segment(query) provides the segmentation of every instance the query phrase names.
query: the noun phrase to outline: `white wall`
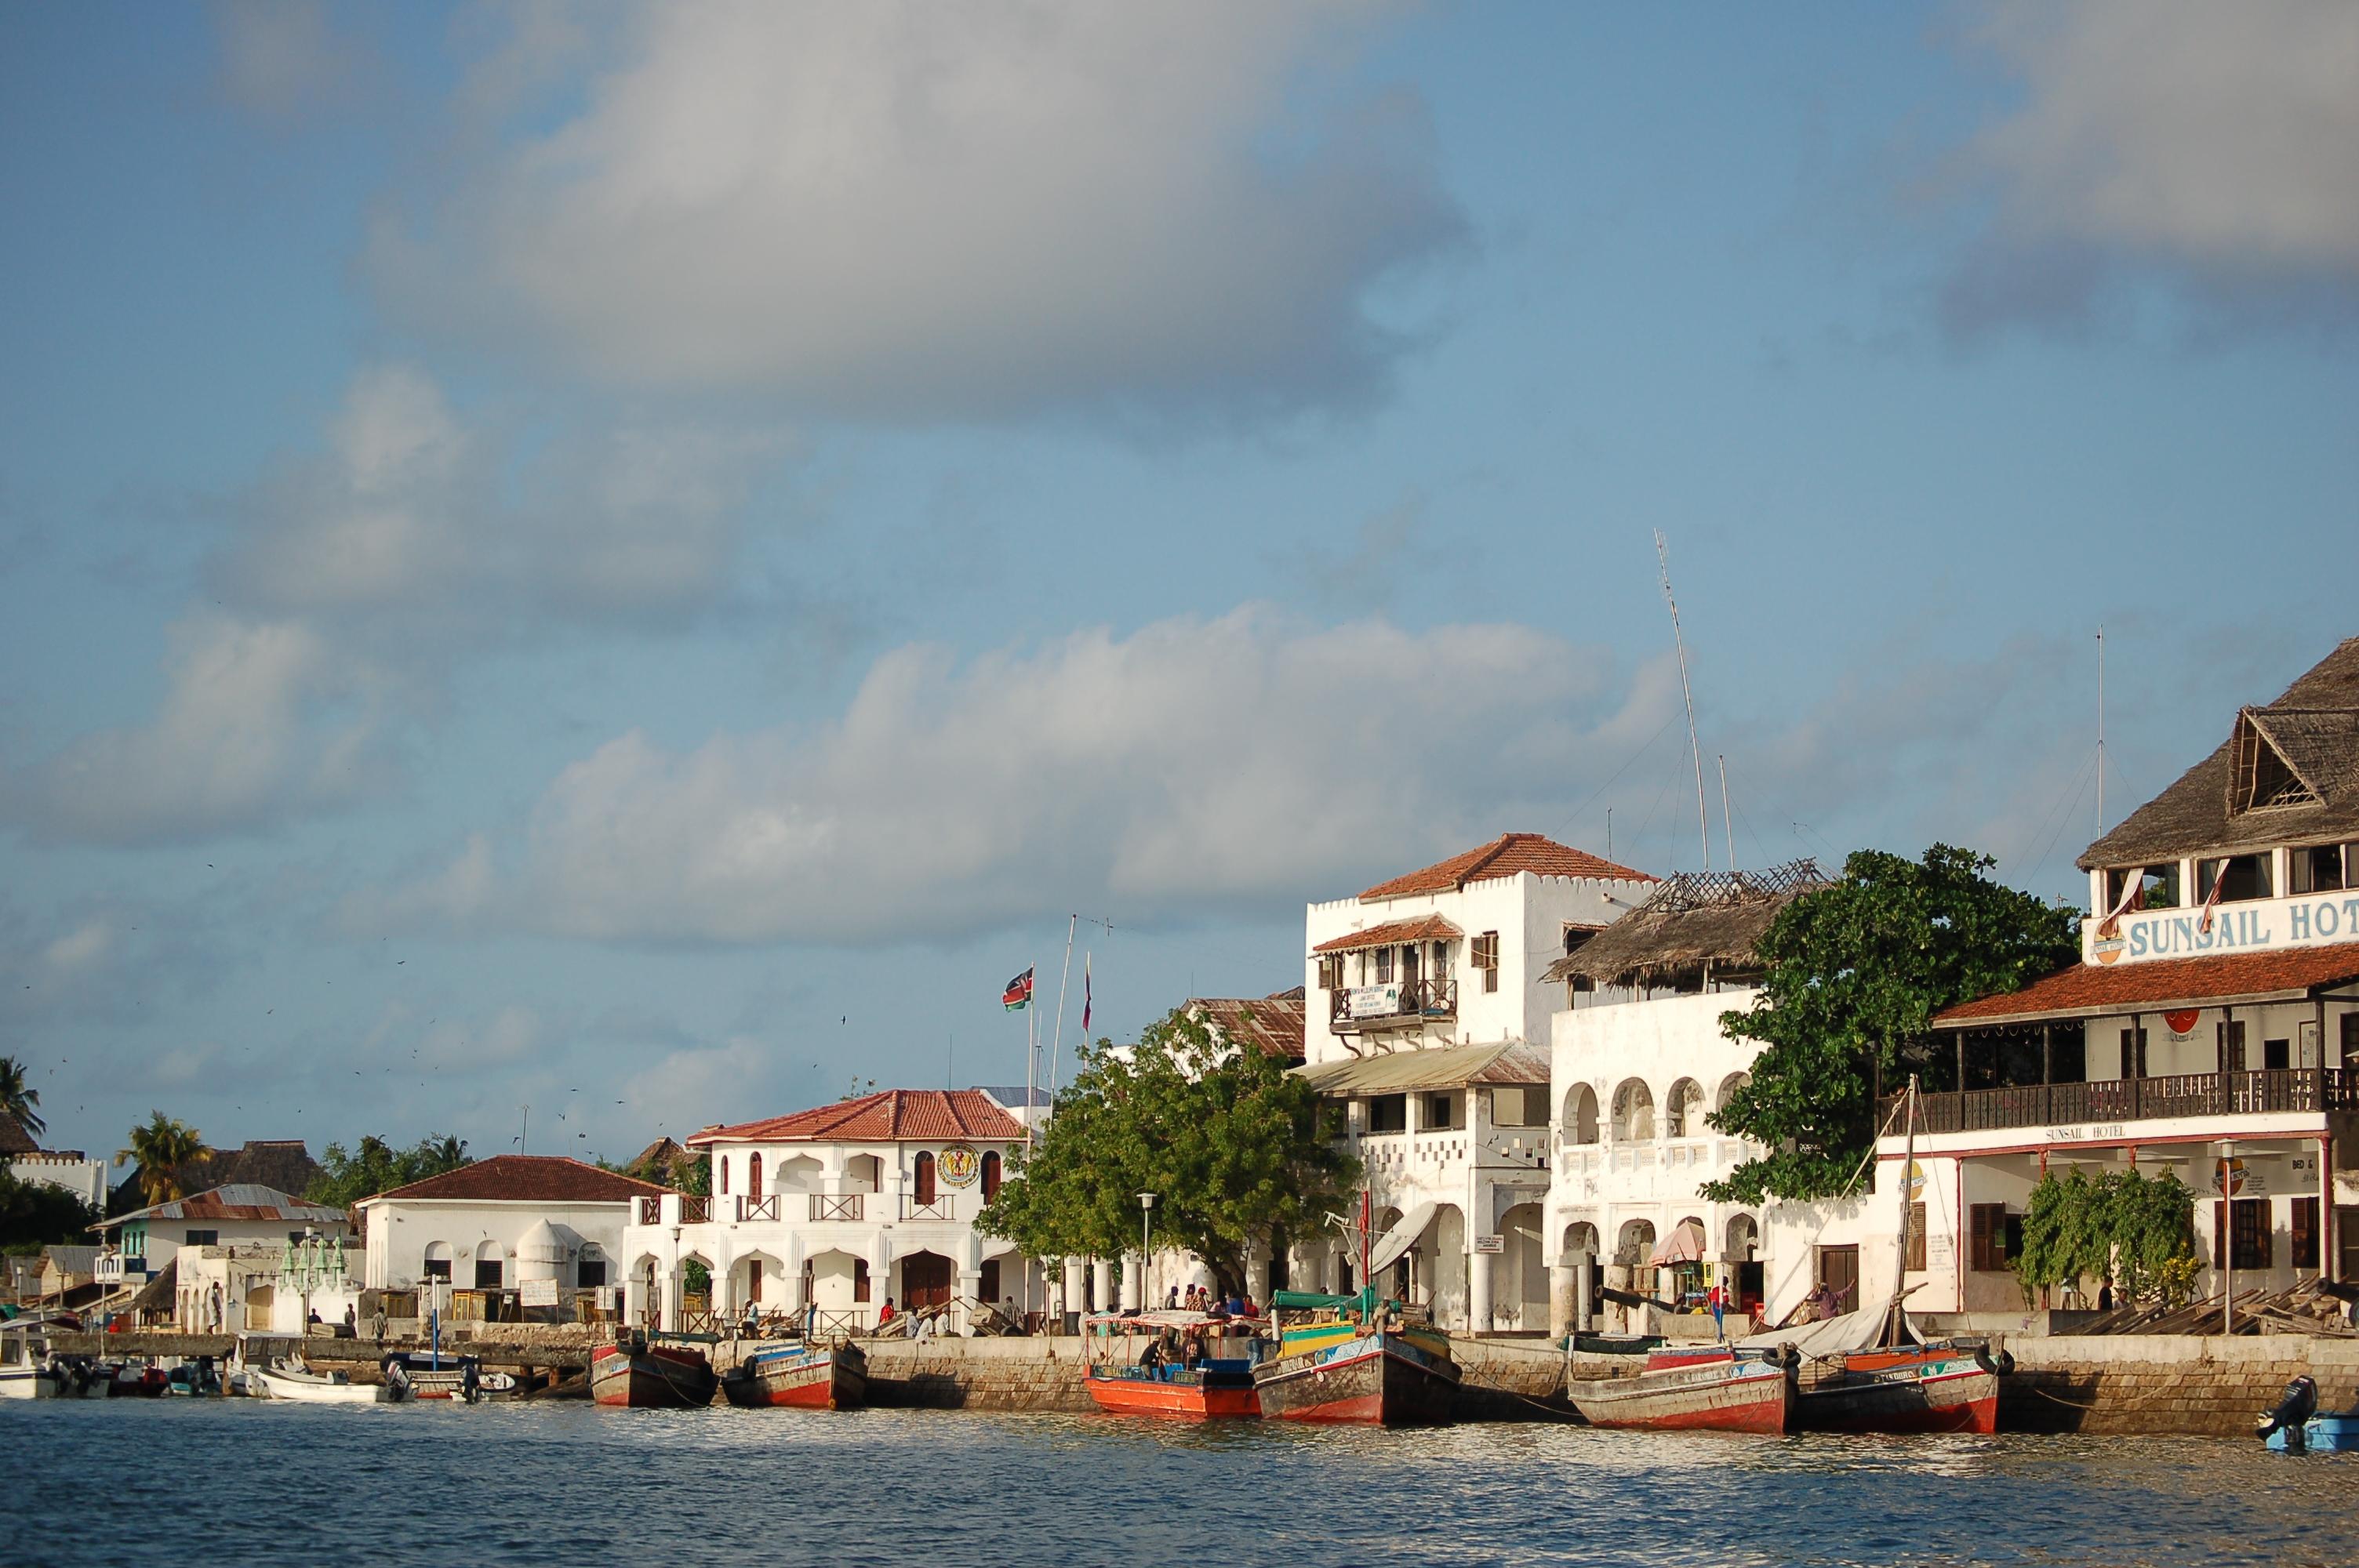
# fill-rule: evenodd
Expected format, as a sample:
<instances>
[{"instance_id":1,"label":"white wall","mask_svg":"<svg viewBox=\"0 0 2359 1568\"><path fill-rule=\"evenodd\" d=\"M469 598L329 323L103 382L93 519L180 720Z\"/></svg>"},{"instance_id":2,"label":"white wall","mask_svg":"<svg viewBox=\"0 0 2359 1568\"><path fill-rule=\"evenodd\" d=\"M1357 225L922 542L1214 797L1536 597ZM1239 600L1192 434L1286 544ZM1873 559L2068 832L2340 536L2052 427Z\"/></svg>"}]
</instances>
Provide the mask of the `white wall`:
<instances>
[{"instance_id":1,"label":"white wall","mask_svg":"<svg viewBox=\"0 0 2359 1568\"><path fill-rule=\"evenodd\" d=\"M90 1207L103 1214L107 1192L107 1167L101 1162L42 1152L12 1157L8 1169L18 1181L52 1185L72 1194Z\"/></svg>"},{"instance_id":2,"label":"white wall","mask_svg":"<svg viewBox=\"0 0 2359 1568\"><path fill-rule=\"evenodd\" d=\"M618 1283L625 1229L634 1200L557 1203L377 1198L363 1204L367 1218L366 1281L370 1288L408 1290L424 1277L423 1264L430 1243L442 1242L451 1248L452 1288L473 1289L475 1261L496 1246L503 1263L502 1286L514 1289L519 1279L518 1251L526 1234L543 1220L567 1227L603 1250L608 1261L608 1283ZM575 1281L570 1271L560 1282L570 1287Z\"/></svg>"}]
</instances>

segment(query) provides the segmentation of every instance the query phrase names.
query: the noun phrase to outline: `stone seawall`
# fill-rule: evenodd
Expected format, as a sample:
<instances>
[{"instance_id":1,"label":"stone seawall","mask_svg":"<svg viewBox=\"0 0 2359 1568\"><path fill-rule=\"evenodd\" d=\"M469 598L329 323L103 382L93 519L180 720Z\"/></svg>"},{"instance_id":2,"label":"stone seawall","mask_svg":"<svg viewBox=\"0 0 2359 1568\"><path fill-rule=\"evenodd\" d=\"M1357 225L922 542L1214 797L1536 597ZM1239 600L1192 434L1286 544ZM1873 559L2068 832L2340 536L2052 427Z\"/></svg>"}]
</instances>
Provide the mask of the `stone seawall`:
<instances>
[{"instance_id":1,"label":"stone seawall","mask_svg":"<svg viewBox=\"0 0 2359 1568\"><path fill-rule=\"evenodd\" d=\"M2153 1336L1994 1336L2015 1358L2017 1372L2002 1383L2001 1431L2250 1436L2256 1413L2276 1406L2291 1378L2306 1373L2318 1382L2321 1410L2346 1410L2359 1404L2359 1341L2277 1336L2223 1337Z\"/></svg>"},{"instance_id":2,"label":"stone seawall","mask_svg":"<svg viewBox=\"0 0 2359 1568\"><path fill-rule=\"evenodd\" d=\"M905 1340L866 1340L869 1403L886 1408L980 1409L988 1411L1089 1412L1095 1408L1083 1384L1087 1341L1079 1336L939 1338L921 1343Z\"/></svg>"}]
</instances>

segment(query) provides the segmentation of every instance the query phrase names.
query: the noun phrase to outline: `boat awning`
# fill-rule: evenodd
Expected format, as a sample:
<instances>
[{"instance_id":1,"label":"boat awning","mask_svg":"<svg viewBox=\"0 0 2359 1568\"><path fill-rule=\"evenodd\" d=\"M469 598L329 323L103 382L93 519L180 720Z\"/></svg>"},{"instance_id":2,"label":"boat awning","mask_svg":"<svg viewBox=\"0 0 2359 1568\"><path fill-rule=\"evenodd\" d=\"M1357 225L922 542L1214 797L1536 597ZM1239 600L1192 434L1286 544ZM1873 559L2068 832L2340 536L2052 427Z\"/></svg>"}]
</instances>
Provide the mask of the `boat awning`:
<instances>
[{"instance_id":1,"label":"boat awning","mask_svg":"<svg viewBox=\"0 0 2359 1568\"><path fill-rule=\"evenodd\" d=\"M1993 995L1947 1008L1930 1022L1934 1031L1987 1028L2000 1025L2303 999L2321 988L2359 979L2359 942L2322 946L2104 965L2082 963L2049 975L2017 991Z\"/></svg>"},{"instance_id":2,"label":"boat awning","mask_svg":"<svg viewBox=\"0 0 2359 1568\"><path fill-rule=\"evenodd\" d=\"M1291 1069L1323 1095L1343 1097L1487 1085L1547 1085L1549 1080L1549 1057L1547 1050L1517 1042L1483 1045L1435 1047L1320 1063Z\"/></svg>"},{"instance_id":3,"label":"boat awning","mask_svg":"<svg viewBox=\"0 0 2359 1568\"><path fill-rule=\"evenodd\" d=\"M1464 935L1460 927L1440 914L1430 915L1382 924L1322 942L1311 949L1313 956L1353 951L1425 941L1444 941L1457 938Z\"/></svg>"}]
</instances>

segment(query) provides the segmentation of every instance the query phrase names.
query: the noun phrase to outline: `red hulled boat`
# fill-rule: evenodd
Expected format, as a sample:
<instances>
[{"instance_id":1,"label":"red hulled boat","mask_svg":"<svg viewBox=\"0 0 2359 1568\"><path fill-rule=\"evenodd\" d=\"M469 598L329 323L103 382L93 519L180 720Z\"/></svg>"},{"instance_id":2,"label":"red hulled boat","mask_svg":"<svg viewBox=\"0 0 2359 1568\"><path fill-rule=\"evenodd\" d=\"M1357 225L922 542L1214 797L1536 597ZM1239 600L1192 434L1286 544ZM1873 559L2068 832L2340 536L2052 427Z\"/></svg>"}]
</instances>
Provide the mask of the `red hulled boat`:
<instances>
[{"instance_id":1,"label":"red hulled boat","mask_svg":"<svg viewBox=\"0 0 2359 1568\"><path fill-rule=\"evenodd\" d=\"M749 1408L769 1407L848 1411L860 1409L865 1402L866 1368L864 1351L847 1340L835 1345L788 1345L753 1352L721 1379L721 1390L730 1405Z\"/></svg>"},{"instance_id":2,"label":"red hulled boat","mask_svg":"<svg viewBox=\"0 0 2359 1568\"><path fill-rule=\"evenodd\" d=\"M689 1347L652 1344L642 1335L596 1347L592 1353L590 1376L592 1394L598 1404L638 1408L694 1408L711 1404L718 1380L704 1353Z\"/></svg>"},{"instance_id":3,"label":"red hulled boat","mask_svg":"<svg viewBox=\"0 0 2359 1568\"><path fill-rule=\"evenodd\" d=\"M1714 1430L1782 1435L1788 1429L1795 1400L1795 1380L1788 1364L1791 1357L1775 1354L1741 1356L1722 1346L1700 1352L1659 1351L1650 1355L1645 1368L1633 1377L1571 1381L1567 1393L1584 1419L1597 1427L1666 1430Z\"/></svg>"}]
</instances>

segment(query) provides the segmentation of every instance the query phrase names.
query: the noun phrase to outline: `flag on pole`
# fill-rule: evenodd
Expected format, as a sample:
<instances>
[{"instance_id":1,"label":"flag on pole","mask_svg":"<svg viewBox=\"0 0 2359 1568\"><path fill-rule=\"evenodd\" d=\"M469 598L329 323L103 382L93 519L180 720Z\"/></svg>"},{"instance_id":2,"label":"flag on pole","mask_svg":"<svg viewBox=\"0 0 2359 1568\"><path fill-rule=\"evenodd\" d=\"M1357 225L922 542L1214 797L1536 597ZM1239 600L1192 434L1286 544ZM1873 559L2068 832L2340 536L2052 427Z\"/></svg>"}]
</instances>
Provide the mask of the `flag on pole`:
<instances>
[{"instance_id":1,"label":"flag on pole","mask_svg":"<svg viewBox=\"0 0 2359 1568\"><path fill-rule=\"evenodd\" d=\"M1093 1006L1092 999L1091 957L1085 953L1084 979L1084 1000L1081 1022L1082 1030L1086 1042L1091 1024Z\"/></svg>"},{"instance_id":2,"label":"flag on pole","mask_svg":"<svg viewBox=\"0 0 2359 1568\"><path fill-rule=\"evenodd\" d=\"M1034 970L1028 968L1006 984L1003 996L1003 1004L1009 1011L1020 1011L1027 1007L1032 997L1034 979Z\"/></svg>"}]
</instances>

